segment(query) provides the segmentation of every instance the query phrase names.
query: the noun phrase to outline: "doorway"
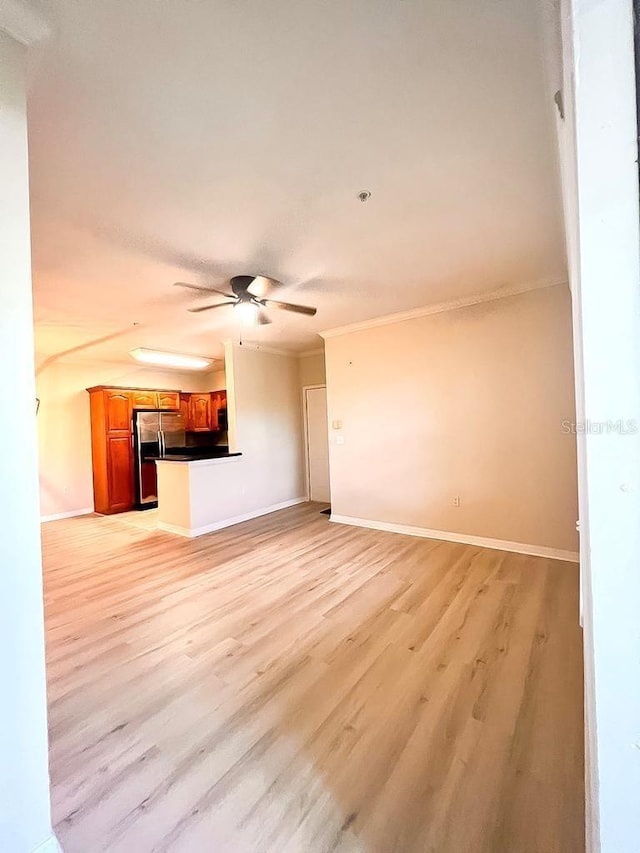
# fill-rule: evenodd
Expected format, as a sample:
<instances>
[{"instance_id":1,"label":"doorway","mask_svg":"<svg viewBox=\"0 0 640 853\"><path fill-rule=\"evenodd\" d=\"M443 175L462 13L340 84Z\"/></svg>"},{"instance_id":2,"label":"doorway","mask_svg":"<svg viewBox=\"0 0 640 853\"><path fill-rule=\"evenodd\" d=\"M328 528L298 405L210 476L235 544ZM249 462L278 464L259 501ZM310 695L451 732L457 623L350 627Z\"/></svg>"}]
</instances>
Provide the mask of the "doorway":
<instances>
[{"instance_id":1,"label":"doorway","mask_svg":"<svg viewBox=\"0 0 640 853\"><path fill-rule=\"evenodd\" d=\"M321 502L330 502L330 489L326 385L319 386L308 386L303 389L303 402L304 420L307 492L309 500Z\"/></svg>"}]
</instances>

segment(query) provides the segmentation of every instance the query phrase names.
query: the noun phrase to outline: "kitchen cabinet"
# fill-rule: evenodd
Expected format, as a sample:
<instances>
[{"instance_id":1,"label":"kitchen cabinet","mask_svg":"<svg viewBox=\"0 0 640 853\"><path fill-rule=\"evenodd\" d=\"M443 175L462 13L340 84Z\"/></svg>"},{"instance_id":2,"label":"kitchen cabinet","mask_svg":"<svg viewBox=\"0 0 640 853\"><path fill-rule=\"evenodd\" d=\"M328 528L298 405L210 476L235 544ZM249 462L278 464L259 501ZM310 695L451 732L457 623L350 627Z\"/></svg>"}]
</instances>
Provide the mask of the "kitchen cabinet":
<instances>
[{"instance_id":1,"label":"kitchen cabinet","mask_svg":"<svg viewBox=\"0 0 640 853\"><path fill-rule=\"evenodd\" d=\"M157 394L157 408L165 410L176 410L180 409L180 393L171 391L169 392L159 391Z\"/></svg>"},{"instance_id":2,"label":"kitchen cabinet","mask_svg":"<svg viewBox=\"0 0 640 853\"><path fill-rule=\"evenodd\" d=\"M129 392L117 389L119 390L104 391L104 403L106 411L106 428L108 432L126 432L130 430L131 411L131 396Z\"/></svg>"},{"instance_id":3,"label":"kitchen cabinet","mask_svg":"<svg viewBox=\"0 0 640 853\"><path fill-rule=\"evenodd\" d=\"M190 431L190 399L191 395L188 393L182 393L182 391L179 395L179 410L183 415L185 423L185 429Z\"/></svg>"},{"instance_id":4,"label":"kitchen cabinet","mask_svg":"<svg viewBox=\"0 0 640 853\"><path fill-rule=\"evenodd\" d=\"M220 420L219 413L220 409L226 409L226 390L211 392L211 416L210 421L212 430L219 430L224 427Z\"/></svg>"},{"instance_id":5,"label":"kitchen cabinet","mask_svg":"<svg viewBox=\"0 0 640 853\"><path fill-rule=\"evenodd\" d=\"M222 390L208 393L179 393L179 408L185 418L186 430L192 432L216 431L222 428L219 416L220 409L226 409L227 404L226 391Z\"/></svg>"},{"instance_id":6,"label":"kitchen cabinet","mask_svg":"<svg viewBox=\"0 0 640 853\"><path fill-rule=\"evenodd\" d=\"M158 408L158 392L151 390L134 390L132 393L132 399L133 409L154 409Z\"/></svg>"},{"instance_id":7,"label":"kitchen cabinet","mask_svg":"<svg viewBox=\"0 0 640 853\"><path fill-rule=\"evenodd\" d=\"M134 506L133 458L131 438L127 435L119 436L109 435L106 440L107 444L107 469L109 500L109 512L112 513L129 510Z\"/></svg>"},{"instance_id":8,"label":"kitchen cabinet","mask_svg":"<svg viewBox=\"0 0 640 853\"><path fill-rule=\"evenodd\" d=\"M176 391L134 390L131 392L133 409L151 409L174 410L179 409L179 403L180 393Z\"/></svg>"},{"instance_id":9,"label":"kitchen cabinet","mask_svg":"<svg viewBox=\"0 0 640 853\"><path fill-rule=\"evenodd\" d=\"M91 438L93 473L94 507L97 513L108 514L129 510L133 507L134 497L134 483L131 420L133 397L133 392L129 390L104 388L99 386L90 390Z\"/></svg>"},{"instance_id":10,"label":"kitchen cabinet","mask_svg":"<svg viewBox=\"0 0 640 853\"><path fill-rule=\"evenodd\" d=\"M211 431L211 393L193 393L190 395L189 414L189 430L194 432Z\"/></svg>"}]
</instances>

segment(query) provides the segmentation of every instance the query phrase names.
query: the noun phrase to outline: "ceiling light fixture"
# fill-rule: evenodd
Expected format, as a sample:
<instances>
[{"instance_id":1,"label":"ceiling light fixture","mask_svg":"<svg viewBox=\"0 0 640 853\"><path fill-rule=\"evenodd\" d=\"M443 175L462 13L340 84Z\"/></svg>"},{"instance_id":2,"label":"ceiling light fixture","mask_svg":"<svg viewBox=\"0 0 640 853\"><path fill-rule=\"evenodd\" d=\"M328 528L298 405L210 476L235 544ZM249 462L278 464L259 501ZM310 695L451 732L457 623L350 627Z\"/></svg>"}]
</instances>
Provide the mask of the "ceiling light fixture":
<instances>
[{"instance_id":1,"label":"ceiling light fixture","mask_svg":"<svg viewBox=\"0 0 640 853\"><path fill-rule=\"evenodd\" d=\"M238 316L241 323L248 325L254 325L257 323L259 306L251 302L245 301L241 301L234 304L234 309Z\"/></svg>"},{"instance_id":2,"label":"ceiling light fixture","mask_svg":"<svg viewBox=\"0 0 640 853\"><path fill-rule=\"evenodd\" d=\"M358 195L359 200L363 203L367 202L371 197L371 192L369 191L361 191Z\"/></svg>"},{"instance_id":3,"label":"ceiling light fixture","mask_svg":"<svg viewBox=\"0 0 640 853\"><path fill-rule=\"evenodd\" d=\"M213 359L145 348L137 348L129 352L130 356L140 362L169 368L193 370L202 370L211 366Z\"/></svg>"}]
</instances>

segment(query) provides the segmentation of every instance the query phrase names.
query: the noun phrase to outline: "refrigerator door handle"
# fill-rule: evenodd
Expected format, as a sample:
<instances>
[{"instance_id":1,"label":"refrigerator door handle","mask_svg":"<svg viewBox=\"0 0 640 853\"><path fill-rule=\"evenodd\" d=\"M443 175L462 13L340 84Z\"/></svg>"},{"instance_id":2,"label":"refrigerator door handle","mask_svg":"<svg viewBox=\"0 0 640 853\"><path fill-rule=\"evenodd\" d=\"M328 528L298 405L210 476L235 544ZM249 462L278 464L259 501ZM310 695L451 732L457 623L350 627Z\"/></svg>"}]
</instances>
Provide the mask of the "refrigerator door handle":
<instances>
[{"instance_id":1,"label":"refrigerator door handle","mask_svg":"<svg viewBox=\"0 0 640 853\"><path fill-rule=\"evenodd\" d=\"M165 454L164 432L161 429L158 434L159 438L159 454L161 458L164 458Z\"/></svg>"}]
</instances>

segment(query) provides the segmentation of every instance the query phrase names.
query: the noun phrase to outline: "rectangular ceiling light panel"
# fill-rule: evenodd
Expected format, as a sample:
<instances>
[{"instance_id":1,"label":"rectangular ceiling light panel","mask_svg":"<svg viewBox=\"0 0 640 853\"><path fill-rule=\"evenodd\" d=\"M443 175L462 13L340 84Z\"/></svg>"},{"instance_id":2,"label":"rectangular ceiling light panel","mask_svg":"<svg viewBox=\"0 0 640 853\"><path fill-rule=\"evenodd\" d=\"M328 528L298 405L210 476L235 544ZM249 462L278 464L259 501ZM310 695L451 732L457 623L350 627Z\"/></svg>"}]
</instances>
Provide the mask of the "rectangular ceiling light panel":
<instances>
[{"instance_id":1,"label":"rectangular ceiling light panel","mask_svg":"<svg viewBox=\"0 0 640 853\"><path fill-rule=\"evenodd\" d=\"M130 355L136 360L143 363L167 368L193 370L203 370L210 367L213 363L213 359L176 353L162 351L144 348L138 348L130 351Z\"/></svg>"}]
</instances>

